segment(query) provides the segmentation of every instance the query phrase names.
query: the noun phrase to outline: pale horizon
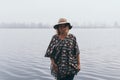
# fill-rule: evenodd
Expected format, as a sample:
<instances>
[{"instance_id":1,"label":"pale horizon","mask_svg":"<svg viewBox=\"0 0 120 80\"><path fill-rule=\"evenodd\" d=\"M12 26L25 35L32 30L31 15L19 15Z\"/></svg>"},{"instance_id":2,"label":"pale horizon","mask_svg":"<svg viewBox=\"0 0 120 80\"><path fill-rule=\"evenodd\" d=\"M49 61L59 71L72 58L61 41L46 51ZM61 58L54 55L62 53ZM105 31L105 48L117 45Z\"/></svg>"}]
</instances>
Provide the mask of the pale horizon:
<instances>
[{"instance_id":1,"label":"pale horizon","mask_svg":"<svg viewBox=\"0 0 120 80\"><path fill-rule=\"evenodd\" d=\"M39 23L52 25L56 24L58 19L62 17L63 17L67 18L69 22L70 22L74 25L80 25L87 24L85 25L94 24L92 25L97 24L114 25L114 23L116 23L120 24L120 18L119 13L120 15L120 8L119 10L120 4L119 6L120 2L119 0L58 0L60 1L54 0L49 1L47 0L0 0L0 23L28 23L26 24L33 23Z\"/></svg>"}]
</instances>

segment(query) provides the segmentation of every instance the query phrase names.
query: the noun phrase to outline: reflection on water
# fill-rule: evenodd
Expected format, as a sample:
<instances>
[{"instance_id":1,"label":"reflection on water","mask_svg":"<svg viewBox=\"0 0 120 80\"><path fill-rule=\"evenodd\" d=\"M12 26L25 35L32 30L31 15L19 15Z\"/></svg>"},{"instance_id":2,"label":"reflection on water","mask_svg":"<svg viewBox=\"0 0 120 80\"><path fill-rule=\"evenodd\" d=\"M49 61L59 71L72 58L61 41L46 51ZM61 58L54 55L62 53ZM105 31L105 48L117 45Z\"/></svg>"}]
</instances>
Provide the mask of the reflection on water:
<instances>
[{"instance_id":1,"label":"reflection on water","mask_svg":"<svg viewBox=\"0 0 120 80\"><path fill-rule=\"evenodd\" d=\"M44 57L45 51L47 47L52 36L55 32L53 29L5 29L0 29L0 80L51 80L55 79L51 76L49 67L50 63L49 59ZM75 80L120 80L120 54L119 52L120 48L120 37L119 39L120 30L118 29L73 29L69 32L73 33L77 37L77 41L79 45L81 52L81 70L75 78Z\"/></svg>"}]
</instances>

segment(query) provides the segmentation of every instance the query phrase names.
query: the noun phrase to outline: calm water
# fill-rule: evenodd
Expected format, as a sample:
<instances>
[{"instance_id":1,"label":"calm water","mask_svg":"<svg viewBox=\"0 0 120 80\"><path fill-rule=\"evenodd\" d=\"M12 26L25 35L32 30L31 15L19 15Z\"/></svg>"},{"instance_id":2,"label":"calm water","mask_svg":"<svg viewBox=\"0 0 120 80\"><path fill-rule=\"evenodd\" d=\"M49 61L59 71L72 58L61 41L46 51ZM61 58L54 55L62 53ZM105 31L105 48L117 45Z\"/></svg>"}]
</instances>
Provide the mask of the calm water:
<instances>
[{"instance_id":1,"label":"calm water","mask_svg":"<svg viewBox=\"0 0 120 80\"><path fill-rule=\"evenodd\" d=\"M0 29L0 80L51 80L55 79L51 76L49 67L50 63L49 59L44 57L45 52L48 45L52 36L55 32L54 29ZM72 29L70 32L74 34L77 38L77 41L79 45L81 53L81 70L75 78L75 80L120 80L120 36L119 38L120 33L120 29Z\"/></svg>"}]
</instances>

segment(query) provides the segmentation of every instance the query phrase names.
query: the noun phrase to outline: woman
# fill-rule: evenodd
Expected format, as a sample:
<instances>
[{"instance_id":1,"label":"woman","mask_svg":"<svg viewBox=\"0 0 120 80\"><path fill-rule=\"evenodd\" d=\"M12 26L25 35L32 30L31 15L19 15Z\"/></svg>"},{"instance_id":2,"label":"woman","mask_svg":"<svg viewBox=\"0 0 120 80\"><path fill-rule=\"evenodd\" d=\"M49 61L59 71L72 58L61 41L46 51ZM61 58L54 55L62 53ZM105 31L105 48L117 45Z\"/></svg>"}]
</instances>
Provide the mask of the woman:
<instances>
[{"instance_id":1,"label":"woman","mask_svg":"<svg viewBox=\"0 0 120 80\"><path fill-rule=\"evenodd\" d=\"M48 47L46 52L45 57L50 57L51 63L51 74L54 75L57 80L73 80L74 76L77 74L80 69L80 55L79 55L80 53L77 42L76 41L76 37L72 34L68 34L69 31L72 27L70 23L68 22L67 21L65 18L60 18L58 22L59 23L55 25L54 28L57 32L58 33L53 36L51 41Z\"/></svg>"}]
</instances>

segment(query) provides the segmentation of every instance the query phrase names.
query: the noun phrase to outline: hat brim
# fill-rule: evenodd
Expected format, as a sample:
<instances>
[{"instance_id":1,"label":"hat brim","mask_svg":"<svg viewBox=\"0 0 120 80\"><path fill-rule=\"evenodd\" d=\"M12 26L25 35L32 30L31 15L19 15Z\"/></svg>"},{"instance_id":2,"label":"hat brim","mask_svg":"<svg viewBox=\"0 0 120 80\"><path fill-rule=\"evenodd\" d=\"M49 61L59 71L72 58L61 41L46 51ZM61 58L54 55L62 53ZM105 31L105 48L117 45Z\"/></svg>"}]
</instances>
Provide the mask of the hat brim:
<instances>
[{"instance_id":1,"label":"hat brim","mask_svg":"<svg viewBox=\"0 0 120 80\"><path fill-rule=\"evenodd\" d=\"M56 24L54 27L54 29L58 29L59 25L63 24L67 24L69 27L70 30L72 27L70 23L58 23L60 24Z\"/></svg>"}]
</instances>

